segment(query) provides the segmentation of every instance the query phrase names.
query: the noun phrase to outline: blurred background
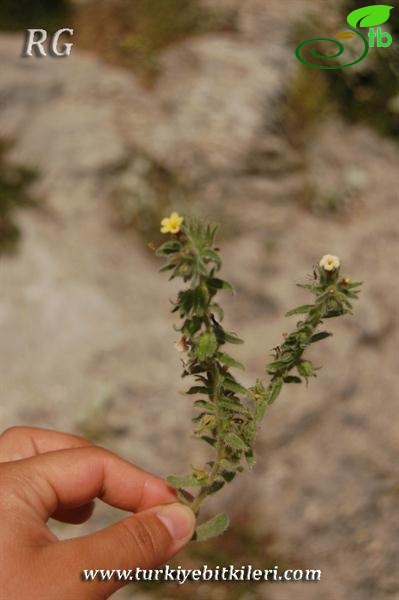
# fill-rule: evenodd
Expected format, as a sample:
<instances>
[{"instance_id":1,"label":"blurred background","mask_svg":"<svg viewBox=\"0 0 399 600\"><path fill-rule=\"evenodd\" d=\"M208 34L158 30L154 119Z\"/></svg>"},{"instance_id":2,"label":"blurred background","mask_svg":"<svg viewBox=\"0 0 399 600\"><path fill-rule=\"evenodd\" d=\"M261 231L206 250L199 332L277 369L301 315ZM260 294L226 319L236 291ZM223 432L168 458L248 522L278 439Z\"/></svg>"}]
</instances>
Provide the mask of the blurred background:
<instances>
[{"instance_id":1,"label":"blurred background","mask_svg":"<svg viewBox=\"0 0 399 600\"><path fill-rule=\"evenodd\" d=\"M173 208L185 214L203 215L221 225L219 244L225 259L224 274L236 286L237 296L225 298L227 324L247 341L235 355L246 364L245 384L262 375L270 351L292 325L283 315L291 306L308 301L304 292L295 286L325 252L340 255L345 275L366 281L355 315L328 324L335 337L320 344L314 358L324 368L308 388L291 386L269 411L257 444L257 467L238 478L214 499L209 510L225 508L233 518L231 530L217 541L193 545L175 561L180 565L252 564L262 568L319 568L324 573L319 584L229 584L147 585L119 592L116 598L174 598L262 600L336 600L399 599L399 533L397 329L398 284L397 205L399 198L399 22L397 9L383 27L395 40L390 48L375 49L357 66L335 71L312 70L295 60L294 49L305 38L334 36L350 11L365 5L357 1L187 0L0 0L0 429L21 423L80 433L158 474L185 473L189 463L199 466L206 460L205 448L190 438L191 400L178 392L183 389L169 300L177 290L161 274L148 242L160 242L159 221ZM24 28L37 27L52 31L69 26L75 28L73 51L69 58L21 58ZM59 536L77 535L109 523L109 512L99 505L88 526L53 526Z\"/></svg>"}]
</instances>

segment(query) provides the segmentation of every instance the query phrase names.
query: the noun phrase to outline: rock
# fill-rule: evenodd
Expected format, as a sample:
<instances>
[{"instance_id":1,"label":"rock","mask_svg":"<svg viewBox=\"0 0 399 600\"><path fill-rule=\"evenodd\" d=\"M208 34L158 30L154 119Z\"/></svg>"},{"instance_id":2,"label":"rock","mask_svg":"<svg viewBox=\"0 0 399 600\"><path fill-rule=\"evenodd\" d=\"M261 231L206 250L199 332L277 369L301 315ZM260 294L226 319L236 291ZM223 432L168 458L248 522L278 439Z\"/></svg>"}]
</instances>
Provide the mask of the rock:
<instances>
[{"instance_id":1,"label":"rock","mask_svg":"<svg viewBox=\"0 0 399 600\"><path fill-rule=\"evenodd\" d=\"M243 161L257 143L260 129L267 136L267 129L273 121L273 109L285 83L280 73L279 66L268 60L267 46L259 47L238 41L227 36L208 36L186 42L166 52L161 61L161 74L155 89L155 118L157 125L143 128L133 126L140 118L136 111L130 115L132 126L127 130L132 139L160 162L186 179L195 181L211 177L218 173L235 172L240 169ZM281 61L288 51L283 46L276 51L281 53Z\"/></svg>"}]
</instances>

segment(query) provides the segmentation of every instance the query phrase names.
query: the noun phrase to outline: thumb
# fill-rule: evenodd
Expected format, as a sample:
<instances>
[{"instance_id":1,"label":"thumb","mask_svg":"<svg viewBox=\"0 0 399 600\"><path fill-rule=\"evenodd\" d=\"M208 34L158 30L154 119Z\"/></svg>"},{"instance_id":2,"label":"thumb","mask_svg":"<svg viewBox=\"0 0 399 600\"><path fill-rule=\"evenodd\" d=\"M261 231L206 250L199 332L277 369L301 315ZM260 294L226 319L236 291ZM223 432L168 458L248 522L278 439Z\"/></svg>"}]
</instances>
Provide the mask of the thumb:
<instances>
[{"instance_id":1,"label":"thumb","mask_svg":"<svg viewBox=\"0 0 399 600\"><path fill-rule=\"evenodd\" d=\"M145 569L157 567L170 558L190 541L195 527L195 517L191 509L179 502L150 508L124 519L113 525L94 534L59 542L45 549L51 552L51 561L59 574L56 581L60 585L60 577L69 586L65 579L67 575L72 592L77 593L79 598L107 598L116 590L132 581L119 581L117 575L113 575L110 581L101 581L102 575L98 574L93 583L85 581L84 570L93 570L134 569L138 567Z\"/></svg>"}]
</instances>

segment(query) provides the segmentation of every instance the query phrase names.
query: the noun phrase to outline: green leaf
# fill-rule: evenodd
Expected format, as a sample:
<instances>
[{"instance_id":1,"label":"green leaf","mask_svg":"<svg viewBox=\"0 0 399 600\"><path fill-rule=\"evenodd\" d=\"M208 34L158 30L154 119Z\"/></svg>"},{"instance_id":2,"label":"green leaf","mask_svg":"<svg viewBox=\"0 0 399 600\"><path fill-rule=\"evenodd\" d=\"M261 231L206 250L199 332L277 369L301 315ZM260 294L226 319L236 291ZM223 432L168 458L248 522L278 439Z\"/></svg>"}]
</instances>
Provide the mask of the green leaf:
<instances>
[{"instance_id":1,"label":"green leaf","mask_svg":"<svg viewBox=\"0 0 399 600\"><path fill-rule=\"evenodd\" d=\"M194 434L201 435L204 430L208 429L212 430L215 424L216 419L213 415L206 413L202 413L192 419L194 422L198 423L197 428L194 432Z\"/></svg>"},{"instance_id":2,"label":"green leaf","mask_svg":"<svg viewBox=\"0 0 399 600\"><path fill-rule=\"evenodd\" d=\"M223 438L223 440L230 448L238 450L247 450L248 448L247 444L236 434L232 432L228 432Z\"/></svg>"},{"instance_id":3,"label":"green leaf","mask_svg":"<svg viewBox=\"0 0 399 600\"><path fill-rule=\"evenodd\" d=\"M298 314L304 314L308 313L311 308L313 308L313 305L306 304L308 305L302 305L295 308L287 312L285 316L287 317Z\"/></svg>"},{"instance_id":4,"label":"green leaf","mask_svg":"<svg viewBox=\"0 0 399 600\"><path fill-rule=\"evenodd\" d=\"M214 448L215 447L217 442L216 443L216 439L209 436L203 435L199 437Z\"/></svg>"},{"instance_id":5,"label":"green leaf","mask_svg":"<svg viewBox=\"0 0 399 600\"><path fill-rule=\"evenodd\" d=\"M186 319L183 326L182 331L183 333L188 334L189 337L193 336L200 329L202 325L202 319L198 317L195 316L191 319Z\"/></svg>"},{"instance_id":6,"label":"green leaf","mask_svg":"<svg viewBox=\"0 0 399 600\"><path fill-rule=\"evenodd\" d=\"M212 332L206 332L201 335L199 339L197 348L196 353L199 359L199 360L203 361L213 356L216 352L218 343L215 334Z\"/></svg>"},{"instance_id":7,"label":"green leaf","mask_svg":"<svg viewBox=\"0 0 399 600\"><path fill-rule=\"evenodd\" d=\"M350 283L345 286L347 289L351 289L356 288L362 285L364 283L359 281L358 282L354 282Z\"/></svg>"},{"instance_id":8,"label":"green leaf","mask_svg":"<svg viewBox=\"0 0 399 600\"><path fill-rule=\"evenodd\" d=\"M207 486L207 493L209 494L213 494L220 490L225 484L225 480L224 479L220 477L220 478L214 481L211 485Z\"/></svg>"},{"instance_id":9,"label":"green leaf","mask_svg":"<svg viewBox=\"0 0 399 600\"><path fill-rule=\"evenodd\" d=\"M191 290L191 288L179 293L178 298L178 305L180 310L189 315L191 311L196 312L203 315L206 309L209 297L209 293L205 285L201 285Z\"/></svg>"},{"instance_id":10,"label":"green leaf","mask_svg":"<svg viewBox=\"0 0 399 600\"><path fill-rule=\"evenodd\" d=\"M217 270L221 268L222 261L219 254L213 250L208 248L209 249L205 249L202 253L202 258L206 260L207 261L212 261L216 264L217 268Z\"/></svg>"},{"instance_id":11,"label":"green leaf","mask_svg":"<svg viewBox=\"0 0 399 600\"><path fill-rule=\"evenodd\" d=\"M248 390L240 384L238 382L225 378L223 382L223 388L229 391L240 394L246 395L248 394Z\"/></svg>"},{"instance_id":12,"label":"green leaf","mask_svg":"<svg viewBox=\"0 0 399 600\"><path fill-rule=\"evenodd\" d=\"M210 310L215 313L218 318L220 322L223 321L224 317L224 312L222 308L219 304L215 303L214 303L210 305Z\"/></svg>"},{"instance_id":13,"label":"green leaf","mask_svg":"<svg viewBox=\"0 0 399 600\"><path fill-rule=\"evenodd\" d=\"M185 313L185 314L189 314L194 307L195 309L195 304L196 300L195 291L191 289L189 289L179 293L177 301L176 309L174 310L179 310Z\"/></svg>"},{"instance_id":14,"label":"green leaf","mask_svg":"<svg viewBox=\"0 0 399 600\"><path fill-rule=\"evenodd\" d=\"M180 500L184 503L191 503L192 501L192 496L189 492L184 489L180 488L181 489L177 489L177 495L179 499Z\"/></svg>"},{"instance_id":15,"label":"green leaf","mask_svg":"<svg viewBox=\"0 0 399 600\"><path fill-rule=\"evenodd\" d=\"M227 471L223 471L222 474L223 479L228 483L232 481L235 477L237 473L235 472Z\"/></svg>"},{"instance_id":16,"label":"green leaf","mask_svg":"<svg viewBox=\"0 0 399 600\"><path fill-rule=\"evenodd\" d=\"M203 394L208 395L210 391L209 388L202 386L193 386L190 388L185 393L188 395Z\"/></svg>"},{"instance_id":17,"label":"green leaf","mask_svg":"<svg viewBox=\"0 0 399 600\"><path fill-rule=\"evenodd\" d=\"M326 311L323 315L323 319L334 318L340 316L341 316L346 313L345 312L342 307L340 308L334 309L330 309Z\"/></svg>"},{"instance_id":18,"label":"green leaf","mask_svg":"<svg viewBox=\"0 0 399 600\"><path fill-rule=\"evenodd\" d=\"M183 476L179 476L171 475L166 477L166 480L173 488L191 487L201 486L203 482L199 482L196 478L191 475Z\"/></svg>"},{"instance_id":19,"label":"green leaf","mask_svg":"<svg viewBox=\"0 0 399 600\"><path fill-rule=\"evenodd\" d=\"M194 361L188 368L189 370L189 374L192 375L193 375L206 372L206 367L200 364L196 364Z\"/></svg>"},{"instance_id":20,"label":"green leaf","mask_svg":"<svg viewBox=\"0 0 399 600\"><path fill-rule=\"evenodd\" d=\"M214 413L216 409L214 404L213 403L202 400L197 400L194 404L195 408L197 408L205 410L211 413Z\"/></svg>"},{"instance_id":21,"label":"green leaf","mask_svg":"<svg viewBox=\"0 0 399 600\"><path fill-rule=\"evenodd\" d=\"M218 403L219 406L224 409L232 412L246 414L248 413L248 409L244 406L237 400L223 396L223 397Z\"/></svg>"},{"instance_id":22,"label":"green leaf","mask_svg":"<svg viewBox=\"0 0 399 600\"><path fill-rule=\"evenodd\" d=\"M257 422L261 421L264 417L265 412L267 407L267 399L263 398L261 400L257 402L255 416L256 423Z\"/></svg>"},{"instance_id":23,"label":"green leaf","mask_svg":"<svg viewBox=\"0 0 399 600\"><path fill-rule=\"evenodd\" d=\"M222 468L226 471L231 472L235 472L240 468L240 464L238 463L234 463L224 458L220 460L220 464Z\"/></svg>"},{"instance_id":24,"label":"green leaf","mask_svg":"<svg viewBox=\"0 0 399 600\"><path fill-rule=\"evenodd\" d=\"M209 287L217 290L220 289L224 289L229 291L234 294L234 289L231 284L224 280L217 278L210 278L207 282L207 283Z\"/></svg>"},{"instance_id":25,"label":"green leaf","mask_svg":"<svg viewBox=\"0 0 399 600\"><path fill-rule=\"evenodd\" d=\"M175 254L181 250L181 245L179 241L175 240L171 240L162 244L155 252L156 256L167 256L171 254Z\"/></svg>"},{"instance_id":26,"label":"green leaf","mask_svg":"<svg viewBox=\"0 0 399 600\"><path fill-rule=\"evenodd\" d=\"M279 371L286 368L286 364L283 360L277 360L270 363L266 366L266 371L271 374L272 374L277 371Z\"/></svg>"},{"instance_id":27,"label":"green leaf","mask_svg":"<svg viewBox=\"0 0 399 600\"><path fill-rule=\"evenodd\" d=\"M223 338L224 342L227 342L233 344L239 345L244 343L244 341L238 337L235 333L231 332L229 333L224 331L223 334Z\"/></svg>"},{"instance_id":28,"label":"green leaf","mask_svg":"<svg viewBox=\"0 0 399 600\"><path fill-rule=\"evenodd\" d=\"M343 294L348 297L352 299L358 299L359 295L359 293L358 292L354 292L349 290L343 290Z\"/></svg>"},{"instance_id":29,"label":"green leaf","mask_svg":"<svg viewBox=\"0 0 399 600\"><path fill-rule=\"evenodd\" d=\"M313 292L314 286L315 288L314 284L306 284L296 283L296 286L301 288L303 289L312 290Z\"/></svg>"},{"instance_id":30,"label":"green leaf","mask_svg":"<svg viewBox=\"0 0 399 600\"><path fill-rule=\"evenodd\" d=\"M310 377L315 375L315 369L311 362L305 360L300 362L297 366L297 367L299 374L306 378Z\"/></svg>"},{"instance_id":31,"label":"green leaf","mask_svg":"<svg viewBox=\"0 0 399 600\"><path fill-rule=\"evenodd\" d=\"M203 541L213 537L216 537L224 533L224 531L228 528L230 521L228 516L224 513L220 513L208 521L199 525L196 530L195 535L195 539L198 541Z\"/></svg>"},{"instance_id":32,"label":"green leaf","mask_svg":"<svg viewBox=\"0 0 399 600\"><path fill-rule=\"evenodd\" d=\"M176 265L172 263L166 265L159 270L159 272L166 272L175 268Z\"/></svg>"},{"instance_id":33,"label":"green leaf","mask_svg":"<svg viewBox=\"0 0 399 600\"><path fill-rule=\"evenodd\" d=\"M246 461L249 468L253 467L255 463L255 459L254 454L252 449L250 448L245 454Z\"/></svg>"},{"instance_id":34,"label":"green leaf","mask_svg":"<svg viewBox=\"0 0 399 600\"><path fill-rule=\"evenodd\" d=\"M283 383L283 379L282 377L278 377L271 383L269 393L268 400L268 404L272 404L275 401L279 394L282 388Z\"/></svg>"},{"instance_id":35,"label":"green leaf","mask_svg":"<svg viewBox=\"0 0 399 600\"><path fill-rule=\"evenodd\" d=\"M360 8L351 12L347 18L347 22L353 27L363 27L367 28L377 26L382 24L389 20L390 12L393 7L386 5L374 5Z\"/></svg>"},{"instance_id":36,"label":"green leaf","mask_svg":"<svg viewBox=\"0 0 399 600\"><path fill-rule=\"evenodd\" d=\"M332 334L328 332L320 332L313 335L310 340L310 343L314 343L318 341L322 340L328 337L332 336Z\"/></svg>"},{"instance_id":37,"label":"green leaf","mask_svg":"<svg viewBox=\"0 0 399 600\"><path fill-rule=\"evenodd\" d=\"M226 353L220 353L218 356L219 361L223 364L229 367L243 369L241 370L245 370L245 368L243 364L232 357Z\"/></svg>"},{"instance_id":38,"label":"green leaf","mask_svg":"<svg viewBox=\"0 0 399 600\"><path fill-rule=\"evenodd\" d=\"M284 383L302 383L302 382L301 378L296 376L289 375L285 377L284 378Z\"/></svg>"}]
</instances>

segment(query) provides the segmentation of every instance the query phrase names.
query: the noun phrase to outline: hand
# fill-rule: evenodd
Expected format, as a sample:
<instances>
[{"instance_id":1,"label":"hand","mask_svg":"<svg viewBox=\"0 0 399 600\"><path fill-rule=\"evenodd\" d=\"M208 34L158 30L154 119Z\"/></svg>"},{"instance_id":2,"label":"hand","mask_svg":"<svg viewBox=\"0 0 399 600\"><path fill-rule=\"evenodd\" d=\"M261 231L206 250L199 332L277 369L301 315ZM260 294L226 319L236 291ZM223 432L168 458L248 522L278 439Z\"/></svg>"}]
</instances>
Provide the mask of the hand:
<instances>
[{"instance_id":1,"label":"hand","mask_svg":"<svg viewBox=\"0 0 399 600\"><path fill-rule=\"evenodd\" d=\"M82 569L112 569L153 568L168 560L191 539L196 520L190 509L177 502L175 492L161 479L143 471L112 453L91 444L83 438L42 429L15 427L4 432L0 437L0 593L2 598L42 600L98 600L107 598L124 584L120 582L84 582L81 578ZM90 518L96 497L113 506L136 513L96 533L72 539L59 541L46 525L50 517L69 523L82 523Z\"/></svg>"}]
</instances>

